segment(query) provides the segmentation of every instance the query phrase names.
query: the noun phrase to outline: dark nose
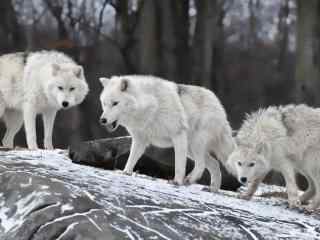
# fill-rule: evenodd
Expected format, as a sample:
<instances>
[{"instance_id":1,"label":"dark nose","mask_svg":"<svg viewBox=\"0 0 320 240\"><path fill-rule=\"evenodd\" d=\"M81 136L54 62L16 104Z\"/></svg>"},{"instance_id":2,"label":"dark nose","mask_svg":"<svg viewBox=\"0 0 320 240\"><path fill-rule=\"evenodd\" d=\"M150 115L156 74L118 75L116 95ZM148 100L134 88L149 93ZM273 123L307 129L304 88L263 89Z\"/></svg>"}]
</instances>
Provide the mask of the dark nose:
<instances>
[{"instance_id":1,"label":"dark nose","mask_svg":"<svg viewBox=\"0 0 320 240\"><path fill-rule=\"evenodd\" d=\"M67 101L63 101L62 104L63 107L68 107L69 103Z\"/></svg>"},{"instance_id":2,"label":"dark nose","mask_svg":"<svg viewBox=\"0 0 320 240\"><path fill-rule=\"evenodd\" d=\"M107 119L105 118L101 118L100 121L101 124L104 125L107 123Z\"/></svg>"},{"instance_id":3,"label":"dark nose","mask_svg":"<svg viewBox=\"0 0 320 240\"><path fill-rule=\"evenodd\" d=\"M247 182L247 178L245 177L241 177L240 180L241 183L245 184Z\"/></svg>"}]
</instances>

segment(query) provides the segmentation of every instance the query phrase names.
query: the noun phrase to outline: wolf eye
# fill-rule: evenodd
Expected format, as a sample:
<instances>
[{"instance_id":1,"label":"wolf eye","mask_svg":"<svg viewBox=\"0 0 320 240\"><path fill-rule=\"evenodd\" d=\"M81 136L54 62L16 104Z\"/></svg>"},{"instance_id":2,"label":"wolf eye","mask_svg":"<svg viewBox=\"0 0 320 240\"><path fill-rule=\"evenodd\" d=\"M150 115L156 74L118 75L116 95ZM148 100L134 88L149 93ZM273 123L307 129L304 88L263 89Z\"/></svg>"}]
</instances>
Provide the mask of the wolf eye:
<instances>
[{"instance_id":1,"label":"wolf eye","mask_svg":"<svg viewBox=\"0 0 320 240\"><path fill-rule=\"evenodd\" d=\"M62 86L58 86L58 89L62 91L63 89L63 87Z\"/></svg>"},{"instance_id":2,"label":"wolf eye","mask_svg":"<svg viewBox=\"0 0 320 240\"><path fill-rule=\"evenodd\" d=\"M242 166L242 163L240 162L237 163L239 164L237 165Z\"/></svg>"},{"instance_id":3,"label":"wolf eye","mask_svg":"<svg viewBox=\"0 0 320 240\"><path fill-rule=\"evenodd\" d=\"M71 92L75 90L75 88L74 87L70 87L69 90Z\"/></svg>"},{"instance_id":4,"label":"wolf eye","mask_svg":"<svg viewBox=\"0 0 320 240\"><path fill-rule=\"evenodd\" d=\"M251 163L247 166L252 167L256 164L255 163Z\"/></svg>"},{"instance_id":5,"label":"wolf eye","mask_svg":"<svg viewBox=\"0 0 320 240\"><path fill-rule=\"evenodd\" d=\"M113 102L112 103L112 107L118 105L119 102L115 101Z\"/></svg>"}]
</instances>

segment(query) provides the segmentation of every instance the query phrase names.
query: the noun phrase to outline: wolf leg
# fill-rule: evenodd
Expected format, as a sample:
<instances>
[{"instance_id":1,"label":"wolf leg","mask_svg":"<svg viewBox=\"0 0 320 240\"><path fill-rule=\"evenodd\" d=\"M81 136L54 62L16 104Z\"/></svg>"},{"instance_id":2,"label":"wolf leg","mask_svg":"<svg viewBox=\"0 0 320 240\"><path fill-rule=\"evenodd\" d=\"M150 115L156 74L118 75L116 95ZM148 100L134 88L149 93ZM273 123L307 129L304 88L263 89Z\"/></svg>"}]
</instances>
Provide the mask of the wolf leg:
<instances>
[{"instance_id":1,"label":"wolf leg","mask_svg":"<svg viewBox=\"0 0 320 240\"><path fill-rule=\"evenodd\" d=\"M24 107L23 118L24 116L25 132L26 132L27 144L29 149L38 149L37 141L36 128L36 116L37 114L32 104L31 103L27 103Z\"/></svg>"},{"instance_id":2,"label":"wolf leg","mask_svg":"<svg viewBox=\"0 0 320 240\"><path fill-rule=\"evenodd\" d=\"M213 192L217 192L221 187L221 181L222 177L221 174L220 165L217 159L213 157L209 154L207 152L206 156L206 160L205 161L206 167L208 170L210 174L210 191Z\"/></svg>"},{"instance_id":3,"label":"wolf leg","mask_svg":"<svg viewBox=\"0 0 320 240\"><path fill-rule=\"evenodd\" d=\"M194 149L192 152L192 156L195 164L194 167L194 168L186 177L184 181L187 184L192 184L196 182L202 175L205 169L206 163L205 164L204 152L203 150L198 148L199 149Z\"/></svg>"},{"instance_id":4,"label":"wolf leg","mask_svg":"<svg viewBox=\"0 0 320 240\"><path fill-rule=\"evenodd\" d=\"M10 110L10 111L7 110L4 115L4 119L3 117L6 127L6 131L2 141L3 145L7 147L13 148L14 144L14 138L16 134L20 129L22 127L23 121L22 113L21 113L18 111L14 111Z\"/></svg>"},{"instance_id":5,"label":"wolf leg","mask_svg":"<svg viewBox=\"0 0 320 240\"><path fill-rule=\"evenodd\" d=\"M56 116L56 111L47 111L43 113L44 131L45 136L44 139L44 147L47 149L53 149L52 138L52 134L54 125L54 121Z\"/></svg>"},{"instance_id":6,"label":"wolf leg","mask_svg":"<svg viewBox=\"0 0 320 240\"><path fill-rule=\"evenodd\" d=\"M186 131L182 131L179 135L176 136L172 139L174 148L175 156L175 175L173 181L176 184L181 185L183 184L186 170L187 154L188 145L187 144L187 136Z\"/></svg>"},{"instance_id":7,"label":"wolf leg","mask_svg":"<svg viewBox=\"0 0 320 240\"><path fill-rule=\"evenodd\" d=\"M300 201L298 195L298 188L296 182L295 173L294 169L290 166L287 165L283 167L282 173L284 177L286 184L287 191L288 195L289 206L292 207L296 207L300 205Z\"/></svg>"},{"instance_id":8,"label":"wolf leg","mask_svg":"<svg viewBox=\"0 0 320 240\"><path fill-rule=\"evenodd\" d=\"M144 152L146 148L147 144L142 139L132 136L132 143L128 160L125 167L123 171L124 174L131 175L137 162Z\"/></svg>"},{"instance_id":9,"label":"wolf leg","mask_svg":"<svg viewBox=\"0 0 320 240\"><path fill-rule=\"evenodd\" d=\"M1 92L0 93L0 118L4 115L5 109L5 105Z\"/></svg>"},{"instance_id":10,"label":"wolf leg","mask_svg":"<svg viewBox=\"0 0 320 240\"><path fill-rule=\"evenodd\" d=\"M309 176L305 176L307 179L308 183L308 187L306 191L300 196L300 201L302 204L306 204L308 200L309 200L314 196L316 192L315 190L315 186L313 181Z\"/></svg>"},{"instance_id":11,"label":"wolf leg","mask_svg":"<svg viewBox=\"0 0 320 240\"><path fill-rule=\"evenodd\" d=\"M312 175L309 177L311 177L314 184L315 189L315 193L309 204L306 208L308 209L306 210L313 211L320 207L320 182L319 178L320 170L318 167L315 167L312 171ZM316 160L318 160L317 158Z\"/></svg>"},{"instance_id":12,"label":"wolf leg","mask_svg":"<svg viewBox=\"0 0 320 240\"><path fill-rule=\"evenodd\" d=\"M254 179L251 183L250 182L247 190L247 191L241 194L240 193L240 197L241 199L250 200L256 191L260 183L263 181L264 177L260 178Z\"/></svg>"},{"instance_id":13,"label":"wolf leg","mask_svg":"<svg viewBox=\"0 0 320 240\"><path fill-rule=\"evenodd\" d=\"M306 206L307 210L312 211L317 210L315 209L319 208L320 204L320 183L318 178L313 178L313 180L317 180L318 181L313 183L315 183L315 194L311 201L311 202L307 207Z\"/></svg>"}]
</instances>

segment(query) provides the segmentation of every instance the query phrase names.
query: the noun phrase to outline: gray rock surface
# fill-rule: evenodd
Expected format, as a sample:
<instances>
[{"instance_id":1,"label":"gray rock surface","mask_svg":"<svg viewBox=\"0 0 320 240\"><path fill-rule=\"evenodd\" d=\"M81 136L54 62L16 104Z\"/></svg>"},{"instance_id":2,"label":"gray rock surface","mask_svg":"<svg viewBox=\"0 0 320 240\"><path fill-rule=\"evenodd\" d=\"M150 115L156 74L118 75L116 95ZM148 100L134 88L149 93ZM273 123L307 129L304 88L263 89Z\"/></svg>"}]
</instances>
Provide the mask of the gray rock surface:
<instances>
[{"instance_id":1,"label":"gray rock surface","mask_svg":"<svg viewBox=\"0 0 320 240\"><path fill-rule=\"evenodd\" d=\"M256 197L250 202L236 198L236 193L225 191L215 194L202 190L203 186L197 185L179 187L171 185L163 180L155 179L142 175L126 176L117 171L104 170L82 165L73 164L70 159L66 157L62 151L10 151L0 153L0 240L35 240L42 239L49 240L54 239L65 240L70 239L81 240L98 239L96 240L128 239L237 239L320 239L320 218L318 214L306 215L298 210L288 209L286 201L278 198L268 198ZM263 187L264 192L284 190L278 187Z\"/></svg>"}]
</instances>

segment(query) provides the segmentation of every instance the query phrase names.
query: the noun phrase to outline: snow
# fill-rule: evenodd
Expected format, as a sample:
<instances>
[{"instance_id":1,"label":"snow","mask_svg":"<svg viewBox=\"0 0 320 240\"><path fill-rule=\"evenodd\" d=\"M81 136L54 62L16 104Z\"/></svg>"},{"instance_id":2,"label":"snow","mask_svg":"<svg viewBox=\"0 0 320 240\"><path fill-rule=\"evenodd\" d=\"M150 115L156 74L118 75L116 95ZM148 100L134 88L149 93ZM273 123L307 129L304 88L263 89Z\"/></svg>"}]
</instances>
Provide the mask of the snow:
<instances>
[{"instance_id":1,"label":"snow","mask_svg":"<svg viewBox=\"0 0 320 240\"><path fill-rule=\"evenodd\" d=\"M61 240L66 236L68 232L74 228L77 224L80 224L77 222L73 222L75 223L70 224L66 229L56 240Z\"/></svg>"},{"instance_id":2,"label":"snow","mask_svg":"<svg viewBox=\"0 0 320 240\"><path fill-rule=\"evenodd\" d=\"M65 204L63 205L62 205L61 209L61 213L65 213L63 212L74 209L74 207L70 204Z\"/></svg>"},{"instance_id":3,"label":"snow","mask_svg":"<svg viewBox=\"0 0 320 240\"><path fill-rule=\"evenodd\" d=\"M1 207L0 209L0 213L1 225L4 229L5 233L16 228L20 226L23 221L24 217L31 211L35 208L34 207L38 205L41 200L40 195L37 195L32 193L25 198L21 198L18 202L16 202L17 211L16 209L16 214L12 217L8 218L8 216L7 216L11 209L9 209L6 207ZM28 203L32 202L31 203L33 204L26 204Z\"/></svg>"},{"instance_id":4,"label":"snow","mask_svg":"<svg viewBox=\"0 0 320 240\"><path fill-rule=\"evenodd\" d=\"M41 150L37 151L20 151L0 152L0 166L3 162L7 165L24 162L32 166L45 166L45 168L37 167L37 173L30 170L30 174L46 174L70 188L75 196L84 195L105 207L105 214L116 217L109 224L114 231L120 232L130 239L139 239L138 232L148 232L152 238L156 236L160 239L171 239L168 234L175 235L178 240L184 235L184 239L193 239L191 229L214 234L218 236L230 237L240 240L244 233L251 239L260 239L260 235L267 239L277 239L281 237L287 238L302 239L320 238L320 217L316 215L307 215L295 210L289 209L287 203L284 199L255 197L251 202L237 198L238 193L223 191L215 194L203 190L203 186L195 184L190 186L174 186L163 180L153 178L138 174L134 176L123 175L120 171L109 171L81 165L73 164L70 159L65 156L65 152L60 150L52 151ZM0 211L1 225L6 233L19 225L23 216L18 214L9 220L5 212L9 210L1 206ZM33 209L22 210L29 199L22 199L16 204L20 212L28 212ZM263 187L263 192L270 191L284 191L283 187ZM141 214L141 219L127 215L128 211L135 211ZM62 212L72 209L72 205L61 205ZM36 206L37 196L32 195L28 198L32 198ZM94 220L88 219L95 225L97 230L101 230ZM61 221L64 217L53 220ZM86 213L80 213L88 217ZM258 195L263 193L259 190ZM2 201L0 195L0 206ZM31 184L30 180L27 184ZM166 231L162 231L164 227Z\"/></svg>"}]
</instances>

